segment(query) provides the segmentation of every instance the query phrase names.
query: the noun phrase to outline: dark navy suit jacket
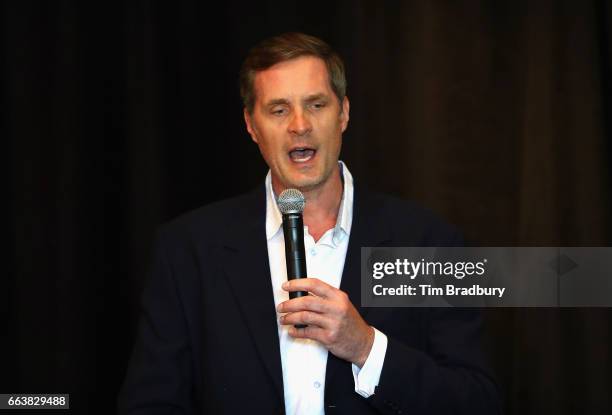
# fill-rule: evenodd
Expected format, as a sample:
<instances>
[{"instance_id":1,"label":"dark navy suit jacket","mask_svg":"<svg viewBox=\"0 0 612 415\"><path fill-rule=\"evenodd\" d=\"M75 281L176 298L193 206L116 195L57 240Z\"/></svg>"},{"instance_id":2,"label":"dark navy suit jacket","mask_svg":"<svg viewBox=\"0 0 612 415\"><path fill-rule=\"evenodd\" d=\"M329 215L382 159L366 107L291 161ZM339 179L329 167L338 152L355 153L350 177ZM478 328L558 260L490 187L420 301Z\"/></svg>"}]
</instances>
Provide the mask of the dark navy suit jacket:
<instances>
[{"instance_id":1,"label":"dark navy suit jacket","mask_svg":"<svg viewBox=\"0 0 612 415\"><path fill-rule=\"evenodd\" d=\"M265 226L265 185L240 197L209 205L187 214L162 227L158 233L152 271L142 299L141 318L135 346L119 400L119 413L138 414L284 414L284 400L278 332L268 260ZM366 399L355 393L351 364L329 353L325 381L325 413L330 414L491 414L500 412L499 393L484 361L480 346L481 320L478 311L465 309L394 308L360 308L360 246L452 246L462 243L459 234L429 213L409 203L355 186L352 229L340 289L346 292L365 320L388 336L388 346L379 384L374 395Z\"/></svg>"}]
</instances>

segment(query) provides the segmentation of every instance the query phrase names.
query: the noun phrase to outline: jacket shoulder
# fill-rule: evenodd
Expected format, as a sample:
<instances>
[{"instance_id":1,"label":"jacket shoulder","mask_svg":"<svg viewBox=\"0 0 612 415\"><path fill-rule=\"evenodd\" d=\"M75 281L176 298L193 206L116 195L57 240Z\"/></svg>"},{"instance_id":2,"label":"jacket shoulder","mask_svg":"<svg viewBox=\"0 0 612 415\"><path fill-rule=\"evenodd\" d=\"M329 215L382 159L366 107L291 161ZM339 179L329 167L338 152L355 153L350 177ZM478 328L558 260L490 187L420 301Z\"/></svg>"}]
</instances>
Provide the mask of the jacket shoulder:
<instances>
[{"instance_id":1,"label":"jacket shoulder","mask_svg":"<svg viewBox=\"0 0 612 415\"><path fill-rule=\"evenodd\" d=\"M187 238L193 241L205 239L210 240L216 240L223 235L228 228L235 227L237 223L247 223L255 221L259 218L263 221L265 210L265 192L263 185L250 192L226 199L210 203L183 214L159 226L158 234L165 238L178 238L182 239Z\"/></svg>"},{"instance_id":2,"label":"jacket shoulder","mask_svg":"<svg viewBox=\"0 0 612 415\"><path fill-rule=\"evenodd\" d=\"M456 226L452 225L438 214L431 210L422 206L416 202L395 196L374 191L370 189L362 189L362 196L365 204L376 207L379 216L388 226L394 242L403 244L405 246L454 246L463 245L464 241L461 233Z\"/></svg>"}]
</instances>

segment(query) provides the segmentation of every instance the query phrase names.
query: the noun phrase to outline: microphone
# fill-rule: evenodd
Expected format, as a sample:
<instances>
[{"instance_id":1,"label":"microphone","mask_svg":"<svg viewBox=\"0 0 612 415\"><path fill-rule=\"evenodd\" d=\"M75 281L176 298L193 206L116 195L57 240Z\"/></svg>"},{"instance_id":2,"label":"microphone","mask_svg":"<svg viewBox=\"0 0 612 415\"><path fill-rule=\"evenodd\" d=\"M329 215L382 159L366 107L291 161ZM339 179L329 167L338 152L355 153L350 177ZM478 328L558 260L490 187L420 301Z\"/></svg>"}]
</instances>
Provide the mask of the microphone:
<instances>
[{"instance_id":1,"label":"microphone","mask_svg":"<svg viewBox=\"0 0 612 415\"><path fill-rule=\"evenodd\" d=\"M303 194L297 189L286 189L277 197L277 203L283 219L283 231L285 247L285 255L288 281L290 280L307 277L305 249L304 246L304 229L302 213L305 205L305 199ZM309 292L303 291L289 292L290 299L307 296ZM295 328L304 328L308 325L300 324L295 324Z\"/></svg>"}]
</instances>

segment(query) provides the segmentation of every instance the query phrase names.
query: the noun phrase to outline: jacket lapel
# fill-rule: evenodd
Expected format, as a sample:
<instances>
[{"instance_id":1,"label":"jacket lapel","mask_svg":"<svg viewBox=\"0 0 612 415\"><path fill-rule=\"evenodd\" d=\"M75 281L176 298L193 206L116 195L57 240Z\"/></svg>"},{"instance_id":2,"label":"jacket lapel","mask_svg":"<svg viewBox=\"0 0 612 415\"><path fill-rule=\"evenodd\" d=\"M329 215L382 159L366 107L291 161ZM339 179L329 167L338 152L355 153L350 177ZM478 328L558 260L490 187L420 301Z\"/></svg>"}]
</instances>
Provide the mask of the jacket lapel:
<instances>
[{"instance_id":1,"label":"jacket lapel","mask_svg":"<svg viewBox=\"0 0 612 415\"><path fill-rule=\"evenodd\" d=\"M221 263L224 273L233 289L238 305L252 337L262 361L276 388L280 399L284 402L280 348L270 273L265 230L265 187L262 185L248 195L242 209L235 211L235 223L226 233L227 237L223 243ZM391 237L388 223L380 212L380 207L375 197L364 189L355 187L354 194L353 217L349 242L340 289L347 293L352 302L365 320L370 308L361 308L360 279L361 247L383 245L389 242ZM326 384L330 383L338 369L343 366L351 365L347 362L337 358L329 353L326 372Z\"/></svg>"},{"instance_id":2,"label":"jacket lapel","mask_svg":"<svg viewBox=\"0 0 612 415\"><path fill-rule=\"evenodd\" d=\"M247 200L239 211L235 212L235 225L226 232L227 238L223 244L222 263L223 270L232 288L242 315L247 325L262 361L276 388L280 399L284 402L280 350L273 293L270 273L265 230L265 187L262 185L247 196Z\"/></svg>"},{"instance_id":3,"label":"jacket lapel","mask_svg":"<svg viewBox=\"0 0 612 415\"><path fill-rule=\"evenodd\" d=\"M354 188L353 216L350 237L341 282L340 289L347 293L352 303L367 322L367 315L371 308L361 307L361 247L380 246L390 243L391 237L389 222L382 216L380 205L372 193L361 187ZM326 385L330 383L338 369L343 366L350 366L350 363L336 357L329 352L326 373Z\"/></svg>"}]
</instances>

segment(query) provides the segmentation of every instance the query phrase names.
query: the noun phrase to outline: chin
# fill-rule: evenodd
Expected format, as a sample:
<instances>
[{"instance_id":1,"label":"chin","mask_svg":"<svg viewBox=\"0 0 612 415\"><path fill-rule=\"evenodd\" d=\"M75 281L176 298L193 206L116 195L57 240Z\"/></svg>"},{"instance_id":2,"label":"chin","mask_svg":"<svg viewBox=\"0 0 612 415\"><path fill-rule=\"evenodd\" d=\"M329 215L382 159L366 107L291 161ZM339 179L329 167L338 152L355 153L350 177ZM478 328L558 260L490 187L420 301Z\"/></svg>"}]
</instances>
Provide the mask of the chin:
<instances>
[{"instance_id":1,"label":"chin","mask_svg":"<svg viewBox=\"0 0 612 415\"><path fill-rule=\"evenodd\" d=\"M302 190L309 190L316 187L320 185L322 181L320 177L316 177L314 178L297 178L289 181L291 187L296 188Z\"/></svg>"}]
</instances>

